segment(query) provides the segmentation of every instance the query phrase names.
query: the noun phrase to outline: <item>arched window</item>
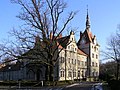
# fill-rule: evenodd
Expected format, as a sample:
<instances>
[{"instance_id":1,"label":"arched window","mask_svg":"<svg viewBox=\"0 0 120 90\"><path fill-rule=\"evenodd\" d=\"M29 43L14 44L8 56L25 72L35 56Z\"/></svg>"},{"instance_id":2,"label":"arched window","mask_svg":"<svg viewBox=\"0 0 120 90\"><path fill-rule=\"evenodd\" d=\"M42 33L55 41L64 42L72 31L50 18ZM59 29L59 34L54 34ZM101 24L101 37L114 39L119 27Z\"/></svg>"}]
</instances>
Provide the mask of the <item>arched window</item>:
<instances>
[{"instance_id":1,"label":"arched window","mask_svg":"<svg viewBox=\"0 0 120 90\"><path fill-rule=\"evenodd\" d=\"M35 80L35 73L31 68L29 71L28 69L27 75L29 80Z\"/></svg>"}]
</instances>

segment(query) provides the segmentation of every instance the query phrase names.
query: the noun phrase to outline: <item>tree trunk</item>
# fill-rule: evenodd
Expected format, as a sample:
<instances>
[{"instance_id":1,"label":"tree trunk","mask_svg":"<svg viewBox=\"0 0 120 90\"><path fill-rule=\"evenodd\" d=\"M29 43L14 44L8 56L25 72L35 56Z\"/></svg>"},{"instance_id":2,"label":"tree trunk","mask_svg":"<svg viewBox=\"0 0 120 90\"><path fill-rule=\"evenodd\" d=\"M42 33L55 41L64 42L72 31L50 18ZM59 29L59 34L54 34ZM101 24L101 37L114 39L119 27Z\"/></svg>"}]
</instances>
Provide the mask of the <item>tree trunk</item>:
<instances>
[{"instance_id":1,"label":"tree trunk","mask_svg":"<svg viewBox=\"0 0 120 90\"><path fill-rule=\"evenodd\" d=\"M50 81L53 81L53 71L52 67L50 67L50 71L49 76Z\"/></svg>"},{"instance_id":2,"label":"tree trunk","mask_svg":"<svg viewBox=\"0 0 120 90\"><path fill-rule=\"evenodd\" d=\"M48 69L49 75L48 73L49 77L49 81L53 81L53 73L54 75L53 70L53 63L51 54L48 54L49 61L48 61L50 65L47 66L49 67Z\"/></svg>"},{"instance_id":3,"label":"tree trunk","mask_svg":"<svg viewBox=\"0 0 120 90\"><path fill-rule=\"evenodd\" d=\"M116 80L118 80L119 76L119 61L117 61L117 65L116 74Z\"/></svg>"},{"instance_id":4,"label":"tree trunk","mask_svg":"<svg viewBox=\"0 0 120 90\"><path fill-rule=\"evenodd\" d=\"M46 69L45 76L46 81L49 81L49 73L50 69L49 71L49 65L46 65Z\"/></svg>"}]
</instances>

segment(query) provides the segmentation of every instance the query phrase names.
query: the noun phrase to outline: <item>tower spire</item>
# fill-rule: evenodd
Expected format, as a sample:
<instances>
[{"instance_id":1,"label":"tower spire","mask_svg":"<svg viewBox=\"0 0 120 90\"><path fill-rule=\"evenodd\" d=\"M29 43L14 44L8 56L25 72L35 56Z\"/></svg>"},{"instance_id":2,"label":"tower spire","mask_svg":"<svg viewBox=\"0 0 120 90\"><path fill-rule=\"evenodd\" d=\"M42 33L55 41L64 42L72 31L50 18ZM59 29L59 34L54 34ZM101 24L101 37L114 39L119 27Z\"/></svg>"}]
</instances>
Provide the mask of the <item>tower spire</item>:
<instances>
[{"instance_id":1,"label":"tower spire","mask_svg":"<svg viewBox=\"0 0 120 90\"><path fill-rule=\"evenodd\" d=\"M88 12L88 4L87 6L87 11L86 22L86 29L90 28L90 24Z\"/></svg>"}]
</instances>

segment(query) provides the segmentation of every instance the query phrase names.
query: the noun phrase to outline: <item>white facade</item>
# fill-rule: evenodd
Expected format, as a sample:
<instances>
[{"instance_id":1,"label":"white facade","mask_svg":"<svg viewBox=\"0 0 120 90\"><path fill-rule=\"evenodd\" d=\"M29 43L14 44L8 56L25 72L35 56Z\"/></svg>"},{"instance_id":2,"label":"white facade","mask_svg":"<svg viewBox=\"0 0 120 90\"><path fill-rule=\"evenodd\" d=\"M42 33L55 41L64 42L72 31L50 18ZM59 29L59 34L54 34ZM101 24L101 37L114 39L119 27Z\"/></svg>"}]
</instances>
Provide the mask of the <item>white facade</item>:
<instances>
[{"instance_id":1,"label":"white facade","mask_svg":"<svg viewBox=\"0 0 120 90\"><path fill-rule=\"evenodd\" d=\"M88 55L87 63L88 65L87 64L87 69L88 73L87 71L87 77L91 79L89 80L97 79L99 75L99 49L100 47L97 41L97 39L95 35L92 35L92 32L90 30L90 26L88 14L87 13L86 22L86 28L84 32L82 32L84 33L80 32L80 38L78 42L78 47Z\"/></svg>"},{"instance_id":2,"label":"white facade","mask_svg":"<svg viewBox=\"0 0 120 90\"><path fill-rule=\"evenodd\" d=\"M81 79L86 77L87 67L87 55L85 53L78 49L74 34L74 32L71 32L70 35L68 43L69 41L70 43L66 48L61 51L59 57L60 55L59 62L59 80L70 80Z\"/></svg>"}]
</instances>

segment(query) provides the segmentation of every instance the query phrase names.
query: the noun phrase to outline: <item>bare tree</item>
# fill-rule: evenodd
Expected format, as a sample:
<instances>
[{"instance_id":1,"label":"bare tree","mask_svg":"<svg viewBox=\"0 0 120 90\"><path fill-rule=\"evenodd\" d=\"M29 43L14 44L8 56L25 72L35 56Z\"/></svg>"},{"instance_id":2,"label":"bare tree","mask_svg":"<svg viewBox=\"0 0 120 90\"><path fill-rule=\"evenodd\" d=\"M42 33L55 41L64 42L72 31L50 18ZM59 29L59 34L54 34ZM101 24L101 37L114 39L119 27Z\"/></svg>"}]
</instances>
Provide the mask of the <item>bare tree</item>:
<instances>
[{"instance_id":1,"label":"bare tree","mask_svg":"<svg viewBox=\"0 0 120 90\"><path fill-rule=\"evenodd\" d=\"M116 69L116 80L118 80L119 76L119 71L120 57L120 39L118 31L115 35L111 35L109 39L107 44L108 44L107 50L104 52L103 53L107 60L108 59L116 61L116 66L117 64Z\"/></svg>"},{"instance_id":2,"label":"bare tree","mask_svg":"<svg viewBox=\"0 0 120 90\"><path fill-rule=\"evenodd\" d=\"M59 48L61 44L62 43L66 41L66 39L62 40L59 40L59 36L66 30L66 28L71 20L73 19L76 13L76 12L71 11L64 19L63 17L64 11L66 7L67 4L62 0L11 0L11 2L17 4L21 6L21 10L22 10L17 17L18 18L24 22L24 25L23 25L18 29L13 28L13 32L12 30L11 35L15 36L16 40L12 41L9 42L13 44L1 44L1 52L2 52L1 56L12 57L13 57L13 59L17 58L18 59L23 58L24 54L30 50L32 50L32 52L36 53L34 57L28 57L30 58L38 60L40 60L40 62L46 64L47 68L47 71L49 75L47 79L48 80L50 80L50 77L52 81L54 76L53 77L54 70L53 70L57 62L59 54L63 48L59 49ZM34 40L36 37L36 43ZM42 57L42 59L39 58ZM35 47L34 45L35 42ZM32 49L35 48L34 50ZM68 42L67 44L69 44ZM44 58L44 62L43 60Z\"/></svg>"}]
</instances>

